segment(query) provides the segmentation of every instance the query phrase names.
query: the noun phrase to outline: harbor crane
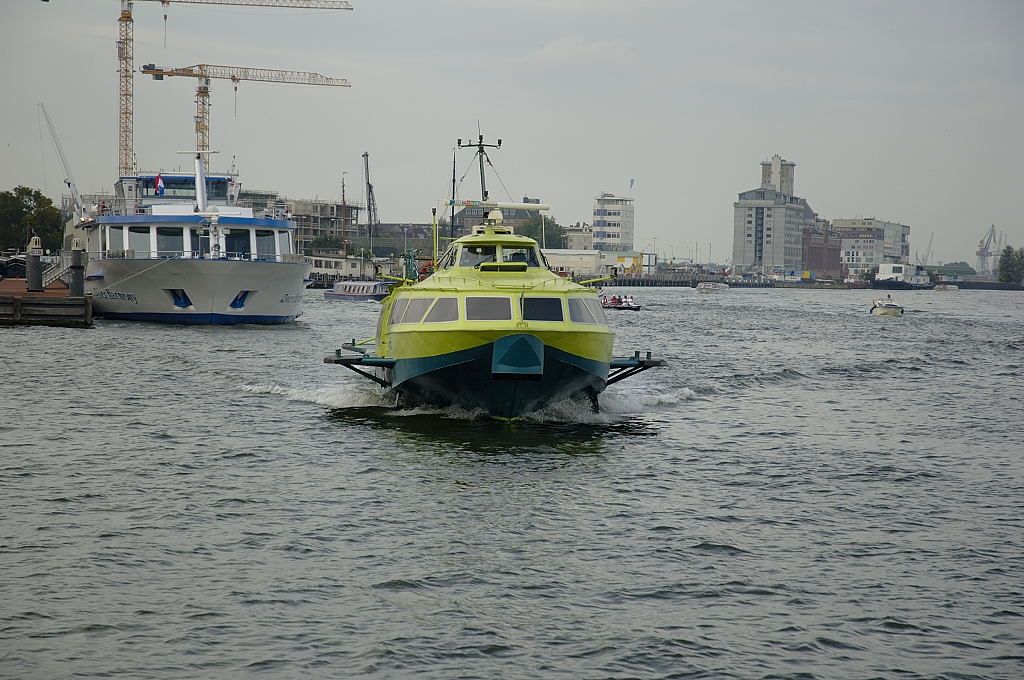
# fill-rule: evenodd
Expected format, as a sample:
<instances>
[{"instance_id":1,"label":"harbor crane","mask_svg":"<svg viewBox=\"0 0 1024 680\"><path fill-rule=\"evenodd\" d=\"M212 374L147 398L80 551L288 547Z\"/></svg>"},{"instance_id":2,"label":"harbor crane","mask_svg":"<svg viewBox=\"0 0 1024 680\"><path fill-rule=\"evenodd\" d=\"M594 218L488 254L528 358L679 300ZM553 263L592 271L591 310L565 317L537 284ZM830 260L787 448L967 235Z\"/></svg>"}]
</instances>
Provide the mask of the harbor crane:
<instances>
[{"instance_id":1,"label":"harbor crane","mask_svg":"<svg viewBox=\"0 0 1024 680\"><path fill-rule=\"evenodd\" d=\"M995 226L993 223L979 243L976 253L977 257L977 273L982 276L989 277L992 275L991 259L993 254L993 247L996 242L996 237Z\"/></svg>"},{"instance_id":2,"label":"harbor crane","mask_svg":"<svg viewBox=\"0 0 1024 680\"><path fill-rule=\"evenodd\" d=\"M142 66L141 73L152 76L156 80L161 80L165 77L187 77L196 78L199 82L196 89L196 113L195 117L196 149L201 152L209 151L210 79L226 79L233 81L237 92L237 84L241 81L252 81L340 87L350 87L348 80L327 77L316 73L300 71L292 71L246 67L201 64L178 68L166 68L156 67L153 63Z\"/></svg>"},{"instance_id":3,"label":"harbor crane","mask_svg":"<svg viewBox=\"0 0 1024 680\"><path fill-rule=\"evenodd\" d=\"M173 3L181 5L221 5L282 8L338 10L353 10L351 3L346 0L120 0L121 10L118 21L119 35L117 43L119 83L118 154L118 176L128 176L132 172L134 152L133 145L133 87L134 65L133 11L135 2L158 2L166 8Z\"/></svg>"},{"instance_id":4,"label":"harbor crane","mask_svg":"<svg viewBox=\"0 0 1024 680\"><path fill-rule=\"evenodd\" d=\"M365 151L362 156L364 163L364 175L366 198L366 204L367 226L369 242L370 256L373 257L373 240L374 228L380 225L376 200L373 185L370 180L369 161L369 153Z\"/></svg>"},{"instance_id":5,"label":"harbor crane","mask_svg":"<svg viewBox=\"0 0 1024 680\"><path fill-rule=\"evenodd\" d=\"M934 236L934 232L932 232L929 241L928 246L926 250L923 259L919 253L915 253L917 264L921 266L926 267L929 263L932 253L932 248Z\"/></svg>"},{"instance_id":6,"label":"harbor crane","mask_svg":"<svg viewBox=\"0 0 1024 680\"><path fill-rule=\"evenodd\" d=\"M74 207L74 217L79 220L84 220L86 217L86 208L80 194L79 193L54 125L51 120L47 110L44 104L41 101L38 106L44 116L56 150L60 163L65 175L64 182L68 188L71 194Z\"/></svg>"}]
</instances>

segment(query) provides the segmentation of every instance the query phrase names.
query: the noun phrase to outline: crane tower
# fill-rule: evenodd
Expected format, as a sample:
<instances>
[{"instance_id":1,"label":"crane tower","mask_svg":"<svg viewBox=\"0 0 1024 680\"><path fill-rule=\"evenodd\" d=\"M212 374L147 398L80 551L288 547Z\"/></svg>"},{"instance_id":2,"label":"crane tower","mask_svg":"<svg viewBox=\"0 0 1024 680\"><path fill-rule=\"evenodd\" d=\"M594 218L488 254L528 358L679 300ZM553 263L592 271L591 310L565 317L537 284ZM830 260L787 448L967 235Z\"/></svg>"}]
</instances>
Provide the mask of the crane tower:
<instances>
[{"instance_id":1,"label":"crane tower","mask_svg":"<svg viewBox=\"0 0 1024 680\"><path fill-rule=\"evenodd\" d=\"M240 6L342 10L352 10L352 5L346 0L121 0L121 10L118 21L118 36L117 47L119 70L118 165L119 176L131 175L133 154L133 81L134 69L133 10L135 2L160 2L165 8L172 3L190 5L206 4Z\"/></svg>"},{"instance_id":2,"label":"crane tower","mask_svg":"<svg viewBox=\"0 0 1024 680\"><path fill-rule=\"evenodd\" d=\"M205 64L169 69L147 64L142 67L141 72L158 80L168 77L182 76L195 78L199 81L196 91L196 114L195 118L196 146L197 151L209 151L209 117L210 79L230 79L236 86L239 81L253 81L341 87L349 87L349 82L345 79L330 78L316 73L308 72Z\"/></svg>"}]
</instances>

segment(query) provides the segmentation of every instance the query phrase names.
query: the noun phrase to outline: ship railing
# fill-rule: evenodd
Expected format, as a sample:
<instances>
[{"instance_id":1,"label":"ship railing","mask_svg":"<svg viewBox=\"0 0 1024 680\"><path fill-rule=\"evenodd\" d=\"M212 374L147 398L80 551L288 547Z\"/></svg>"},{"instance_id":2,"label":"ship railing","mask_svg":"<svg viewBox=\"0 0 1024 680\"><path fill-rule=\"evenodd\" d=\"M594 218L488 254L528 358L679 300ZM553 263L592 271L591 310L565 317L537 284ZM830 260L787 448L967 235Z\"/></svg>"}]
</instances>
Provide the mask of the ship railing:
<instances>
[{"instance_id":1,"label":"ship railing","mask_svg":"<svg viewBox=\"0 0 1024 680\"><path fill-rule=\"evenodd\" d=\"M223 260L263 262L298 263L306 262L304 256L297 254L269 254L245 252L227 252L219 257L212 257L208 251L198 252L193 251L187 252L177 250L167 251L154 251L130 249L117 249L105 251L87 253L90 259L149 260L185 259L190 260L208 260L212 259Z\"/></svg>"}]
</instances>

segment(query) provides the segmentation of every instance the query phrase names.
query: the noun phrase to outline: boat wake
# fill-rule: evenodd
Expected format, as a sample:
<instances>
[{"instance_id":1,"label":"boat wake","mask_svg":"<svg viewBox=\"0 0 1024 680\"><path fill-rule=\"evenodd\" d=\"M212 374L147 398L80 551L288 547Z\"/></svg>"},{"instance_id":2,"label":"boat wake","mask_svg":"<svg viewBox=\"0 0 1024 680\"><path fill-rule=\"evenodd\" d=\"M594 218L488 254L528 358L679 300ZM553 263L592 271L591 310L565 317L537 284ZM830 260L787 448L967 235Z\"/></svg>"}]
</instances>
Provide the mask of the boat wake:
<instances>
[{"instance_id":1,"label":"boat wake","mask_svg":"<svg viewBox=\"0 0 1024 680\"><path fill-rule=\"evenodd\" d=\"M332 408L349 408L390 407L394 405L394 401L372 387L359 385L339 385L327 387L288 387L272 383L240 384L239 389L244 392L255 395L268 395L281 396L289 400L311 403Z\"/></svg>"},{"instance_id":2,"label":"boat wake","mask_svg":"<svg viewBox=\"0 0 1024 680\"><path fill-rule=\"evenodd\" d=\"M277 396L292 401L306 402L339 411L373 409L379 416L393 418L411 418L419 416L433 416L447 419L469 421L487 418L486 412L481 409L469 410L457 407L407 406L396 406L394 398L372 387L359 384L346 384L327 387L291 387L273 383L239 384L238 389L248 394ZM613 390L600 394L600 413L593 413L587 400L562 400L521 418L521 422L609 425L620 421L623 416L637 416L660 410L668 410L680 404L701 398L693 390L684 387L662 393L629 393Z\"/></svg>"}]
</instances>

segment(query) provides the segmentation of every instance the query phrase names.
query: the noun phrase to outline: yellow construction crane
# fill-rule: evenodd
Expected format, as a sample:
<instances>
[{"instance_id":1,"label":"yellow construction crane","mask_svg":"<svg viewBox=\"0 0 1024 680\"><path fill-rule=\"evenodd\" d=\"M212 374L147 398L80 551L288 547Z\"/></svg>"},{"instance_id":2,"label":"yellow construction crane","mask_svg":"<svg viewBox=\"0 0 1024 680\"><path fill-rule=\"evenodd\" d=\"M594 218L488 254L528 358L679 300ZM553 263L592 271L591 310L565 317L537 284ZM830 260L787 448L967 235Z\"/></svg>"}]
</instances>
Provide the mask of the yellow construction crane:
<instances>
[{"instance_id":1,"label":"yellow construction crane","mask_svg":"<svg viewBox=\"0 0 1024 680\"><path fill-rule=\"evenodd\" d=\"M202 4L261 7L339 10L352 10L352 5L346 0L121 0L121 12L118 20L119 28L119 38L117 43L119 70L118 170L120 177L132 174L133 158L133 78L134 74L133 53L133 7L135 1L160 2L165 8L171 4L197 5Z\"/></svg>"},{"instance_id":2,"label":"yellow construction crane","mask_svg":"<svg viewBox=\"0 0 1024 680\"><path fill-rule=\"evenodd\" d=\"M197 151L209 151L209 133L210 79L230 79L236 87L239 81L252 81L340 87L350 87L348 80L327 77L316 73L300 71L292 71L258 68L201 64L178 68L161 68L151 64L142 66L141 73L152 76L156 80L175 76L196 78L199 82L196 89L196 113L195 117L196 147Z\"/></svg>"}]
</instances>

